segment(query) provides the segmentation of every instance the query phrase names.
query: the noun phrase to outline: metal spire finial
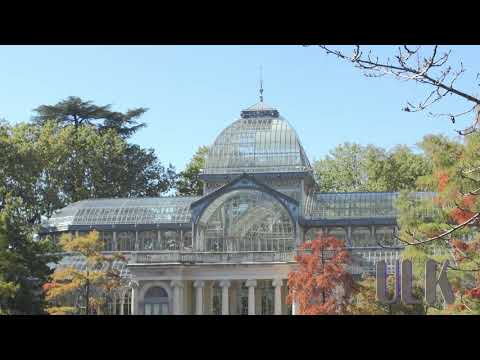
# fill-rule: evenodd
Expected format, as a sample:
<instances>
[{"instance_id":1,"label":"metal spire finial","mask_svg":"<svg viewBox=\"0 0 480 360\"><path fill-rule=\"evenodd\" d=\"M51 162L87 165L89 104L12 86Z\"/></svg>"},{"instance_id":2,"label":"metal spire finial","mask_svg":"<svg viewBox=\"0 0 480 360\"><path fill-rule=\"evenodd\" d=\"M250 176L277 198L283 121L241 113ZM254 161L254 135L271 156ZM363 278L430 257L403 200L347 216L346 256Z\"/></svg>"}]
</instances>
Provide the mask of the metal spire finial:
<instances>
[{"instance_id":1,"label":"metal spire finial","mask_svg":"<svg viewBox=\"0 0 480 360\"><path fill-rule=\"evenodd\" d=\"M263 83L262 70L262 66L260 66L260 102L263 102Z\"/></svg>"}]
</instances>

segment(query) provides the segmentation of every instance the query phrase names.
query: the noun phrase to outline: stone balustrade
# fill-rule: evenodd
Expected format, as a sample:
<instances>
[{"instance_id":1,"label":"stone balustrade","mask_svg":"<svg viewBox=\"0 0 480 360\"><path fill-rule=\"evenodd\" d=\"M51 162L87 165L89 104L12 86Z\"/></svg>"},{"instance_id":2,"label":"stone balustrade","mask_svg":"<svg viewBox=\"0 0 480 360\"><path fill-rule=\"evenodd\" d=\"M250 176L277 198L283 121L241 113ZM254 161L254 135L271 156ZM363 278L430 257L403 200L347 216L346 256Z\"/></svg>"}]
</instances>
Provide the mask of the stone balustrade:
<instances>
[{"instance_id":1,"label":"stone balustrade","mask_svg":"<svg viewBox=\"0 0 480 360\"><path fill-rule=\"evenodd\" d=\"M294 257L299 253L296 251L285 252L263 251L253 252L139 252L131 253L129 257L130 263L139 264L185 263L210 263L214 264L223 263L295 263ZM360 273L365 270L374 271L376 263L382 260L386 261L389 272L393 272L396 261L400 259L400 254L402 249L361 249L350 248L349 251L354 259L353 263L349 266L352 273Z\"/></svg>"},{"instance_id":2,"label":"stone balustrade","mask_svg":"<svg viewBox=\"0 0 480 360\"><path fill-rule=\"evenodd\" d=\"M254 263L294 262L295 252L289 252L259 251L257 252L137 252L132 254L131 263L144 264L167 263Z\"/></svg>"}]
</instances>

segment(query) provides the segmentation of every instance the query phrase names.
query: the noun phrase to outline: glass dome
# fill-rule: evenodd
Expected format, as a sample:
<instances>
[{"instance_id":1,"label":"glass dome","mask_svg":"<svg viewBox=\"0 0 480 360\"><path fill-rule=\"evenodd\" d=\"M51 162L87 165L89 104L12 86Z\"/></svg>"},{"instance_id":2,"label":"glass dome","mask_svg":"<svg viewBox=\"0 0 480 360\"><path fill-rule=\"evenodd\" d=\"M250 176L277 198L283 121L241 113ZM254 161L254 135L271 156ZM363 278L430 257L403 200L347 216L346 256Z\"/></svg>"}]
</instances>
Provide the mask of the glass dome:
<instances>
[{"instance_id":1,"label":"glass dome","mask_svg":"<svg viewBox=\"0 0 480 360\"><path fill-rule=\"evenodd\" d=\"M201 249L205 251L223 252L240 251L282 251L294 249L295 240L295 227L290 215L284 206L269 194L261 191L240 189L226 193L213 201L200 217L198 227L197 239Z\"/></svg>"},{"instance_id":2,"label":"glass dome","mask_svg":"<svg viewBox=\"0 0 480 360\"><path fill-rule=\"evenodd\" d=\"M310 170L311 166L296 133L286 120L279 115L278 111L262 102L261 102L241 112L241 118L222 131L211 146L206 159L204 174L226 174L256 172L301 172Z\"/></svg>"}]
</instances>

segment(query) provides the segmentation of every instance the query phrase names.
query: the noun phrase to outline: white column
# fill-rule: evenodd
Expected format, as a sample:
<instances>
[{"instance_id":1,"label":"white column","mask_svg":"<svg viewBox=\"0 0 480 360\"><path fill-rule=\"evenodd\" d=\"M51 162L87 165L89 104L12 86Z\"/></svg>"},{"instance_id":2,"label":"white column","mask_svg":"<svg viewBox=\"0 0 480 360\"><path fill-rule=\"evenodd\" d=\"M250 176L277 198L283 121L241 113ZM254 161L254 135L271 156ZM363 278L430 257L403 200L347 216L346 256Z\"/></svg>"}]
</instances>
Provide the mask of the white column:
<instances>
[{"instance_id":1,"label":"white column","mask_svg":"<svg viewBox=\"0 0 480 360\"><path fill-rule=\"evenodd\" d=\"M292 315L298 315L298 305L296 301L293 301L292 304Z\"/></svg>"},{"instance_id":2,"label":"white column","mask_svg":"<svg viewBox=\"0 0 480 360\"><path fill-rule=\"evenodd\" d=\"M257 281L255 280L247 280L245 284L246 287L248 287L248 315L255 315L255 288L257 285Z\"/></svg>"},{"instance_id":3,"label":"white column","mask_svg":"<svg viewBox=\"0 0 480 360\"><path fill-rule=\"evenodd\" d=\"M114 313L110 314L108 315L116 315L116 305L117 299L116 299L118 295L115 293L114 292L113 299L113 303L112 312Z\"/></svg>"},{"instance_id":4,"label":"white column","mask_svg":"<svg viewBox=\"0 0 480 360\"><path fill-rule=\"evenodd\" d=\"M186 297L185 294L185 290L186 292L185 286L181 286L183 287L180 287L180 303L179 310L181 315L185 315L186 312L185 307L186 309L185 302Z\"/></svg>"},{"instance_id":5,"label":"white column","mask_svg":"<svg viewBox=\"0 0 480 360\"><path fill-rule=\"evenodd\" d=\"M274 288L274 314L277 315L282 315L282 301L281 292L283 283L283 279L275 279L271 282Z\"/></svg>"},{"instance_id":6,"label":"white column","mask_svg":"<svg viewBox=\"0 0 480 360\"><path fill-rule=\"evenodd\" d=\"M139 295L139 284L136 282L132 282L130 285L132 289L131 308L131 313L132 315L136 315L140 314L139 307L138 309Z\"/></svg>"},{"instance_id":7,"label":"white column","mask_svg":"<svg viewBox=\"0 0 480 360\"><path fill-rule=\"evenodd\" d=\"M200 280L198 280L193 283L193 285L195 289L195 314L198 315L203 315L203 296L204 296L203 292L205 284L205 282Z\"/></svg>"},{"instance_id":8,"label":"white column","mask_svg":"<svg viewBox=\"0 0 480 360\"><path fill-rule=\"evenodd\" d=\"M120 292L121 299L120 304L120 315L124 315L124 304L125 296L125 292L121 291L123 292Z\"/></svg>"},{"instance_id":9,"label":"white column","mask_svg":"<svg viewBox=\"0 0 480 360\"><path fill-rule=\"evenodd\" d=\"M220 287L222 287L222 315L229 315L229 288L231 284L229 280L225 280L220 282Z\"/></svg>"},{"instance_id":10,"label":"white column","mask_svg":"<svg viewBox=\"0 0 480 360\"><path fill-rule=\"evenodd\" d=\"M181 315L183 314L182 309L182 301L181 296L183 285L182 281L175 280L171 282L171 286L173 289L173 315Z\"/></svg>"}]
</instances>

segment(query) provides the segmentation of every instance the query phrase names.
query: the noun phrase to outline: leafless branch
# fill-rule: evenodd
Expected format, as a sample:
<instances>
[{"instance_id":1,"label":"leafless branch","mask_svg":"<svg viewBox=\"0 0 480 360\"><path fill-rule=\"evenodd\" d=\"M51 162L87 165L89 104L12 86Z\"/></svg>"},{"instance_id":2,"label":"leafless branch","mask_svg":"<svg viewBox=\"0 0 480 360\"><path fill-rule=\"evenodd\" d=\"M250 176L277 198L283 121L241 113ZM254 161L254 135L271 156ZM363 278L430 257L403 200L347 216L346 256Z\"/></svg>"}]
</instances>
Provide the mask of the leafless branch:
<instances>
[{"instance_id":1,"label":"leafless branch","mask_svg":"<svg viewBox=\"0 0 480 360\"><path fill-rule=\"evenodd\" d=\"M343 60L351 62L368 77L380 77L389 75L399 80L412 81L433 87L426 97L416 105L409 101L403 110L409 112L423 111L441 100L448 95L456 95L472 103L476 106L480 105L480 98L458 88L455 83L466 71L462 62L457 69L453 69L449 62L451 51L439 52L438 45L433 46L430 54L425 56L421 54L422 46L413 47L405 45L399 46L395 55L391 58L380 60L378 56L374 55L371 50L365 53L359 45L354 46L353 52L350 56L340 50L324 45L319 45L327 54L331 54ZM456 130L461 135L467 135L477 130L477 126L479 122L479 115L473 124L463 130ZM471 112L473 108L461 114L440 114L437 116L448 116L454 124L456 118ZM480 72L477 76L477 81L480 77Z\"/></svg>"},{"instance_id":2,"label":"leafless branch","mask_svg":"<svg viewBox=\"0 0 480 360\"><path fill-rule=\"evenodd\" d=\"M476 111L474 118L470 125L461 130L455 130L459 134L465 136L477 131L480 125L480 98L457 86L457 81L467 71L462 62L454 68L450 62L451 51L440 51L439 46L435 44L427 54L422 53L422 46L411 46L407 45L399 46L391 58L381 59L370 50L365 52L360 45L355 45L351 56L337 48L324 45L319 45L327 54L335 56L345 61L353 63L354 67L360 69L366 77L374 77L391 76L399 80L416 82L429 88L427 95L420 101L414 103L409 101L403 110L409 112L420 112L439 102L447 96L455 95L473 104L468 110L457 113L436 114L429 112L431 116L446 117L454 124L458 118ZM470 218L461 224L456 225L436 236L424 240L416 238L415 234L410 234L413 241L400 240L408 246L426 244L441 239L446 239L456 231L475 222L479 219L480 213L476 213ZM480 181L469 176L473 172L480 171L480 167L462 171L461 176L476 183ZM461 195L478 195L480 188ZM480 80L480 73L477 73L476 81ZM380 247L386 247L379 243Z\"/></svg>"}]
</instances>

